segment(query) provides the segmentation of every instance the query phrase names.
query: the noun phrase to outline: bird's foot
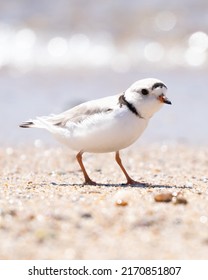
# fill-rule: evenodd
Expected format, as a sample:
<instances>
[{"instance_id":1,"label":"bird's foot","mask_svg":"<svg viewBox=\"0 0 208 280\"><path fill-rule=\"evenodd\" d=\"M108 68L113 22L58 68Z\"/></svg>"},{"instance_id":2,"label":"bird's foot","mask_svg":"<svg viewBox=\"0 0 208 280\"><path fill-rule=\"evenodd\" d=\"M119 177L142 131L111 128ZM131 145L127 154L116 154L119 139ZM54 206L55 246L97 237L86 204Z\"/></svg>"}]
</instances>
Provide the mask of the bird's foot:
<instances>
[{"instance_id":1,"label":"bird's foot","mask_svg":"<svg viewBox=\"0 0 208 280\"><path fill-rule=\"evenodd\" d=\"M96 185L98 184L90 179L89 179L85 180L85 182L83 183L83 187L85 185Z\"/></svg>"},{"instance_id":2,"label":"bird's foot","mask_svg":"<svg viewBox=\"0 0 208 280\"><path fill-rule=\"evenodd\" d=\"M144 185L142 183L134 180L130 178L128 179L126 184L129 185Z\"/></svg>"}]
</instances>

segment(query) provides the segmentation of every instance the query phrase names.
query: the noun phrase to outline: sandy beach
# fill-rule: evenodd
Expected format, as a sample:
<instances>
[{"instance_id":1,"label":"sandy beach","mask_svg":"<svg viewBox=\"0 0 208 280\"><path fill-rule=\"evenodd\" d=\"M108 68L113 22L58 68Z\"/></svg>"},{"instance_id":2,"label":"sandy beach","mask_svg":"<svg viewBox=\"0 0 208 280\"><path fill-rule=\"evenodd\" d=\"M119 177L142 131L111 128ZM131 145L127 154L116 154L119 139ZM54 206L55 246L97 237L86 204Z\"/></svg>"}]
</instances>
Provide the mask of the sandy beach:
<instances>
[{"instance_id":1,"label":"sandy beach","mask_svg":"<svg viewBox=\"0 0 208 280\"><path fill-rule=\"evenodd\" d=\"M125 179L115 162L113 154L86 154L83 160L92 179L100 184L93 186L82 186L83 177L73 153L64 148L31 146L19 148L0 148L0 241L0 259L208 259L208 147L194 147L175 144L173 145L152 145L147 147L136 146L122 152L123 163L133 178L141 182L139 186L124 186Z\"/></svg>"}]
</instances>

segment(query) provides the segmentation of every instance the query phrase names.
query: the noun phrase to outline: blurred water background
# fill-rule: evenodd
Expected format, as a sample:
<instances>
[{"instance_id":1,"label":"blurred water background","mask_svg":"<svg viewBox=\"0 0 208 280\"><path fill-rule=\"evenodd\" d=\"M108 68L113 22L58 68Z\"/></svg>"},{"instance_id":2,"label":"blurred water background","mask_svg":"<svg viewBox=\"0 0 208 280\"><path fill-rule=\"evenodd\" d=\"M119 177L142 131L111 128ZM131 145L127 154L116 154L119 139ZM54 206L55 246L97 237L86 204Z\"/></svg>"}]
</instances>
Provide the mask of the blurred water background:
<instances>
[{"instance_id":1,"label":"blurred water background","mask_svg":"<svg viewBox=\"0 0 208 280\"><path fill-rule=\"evenodd\" d=\"M46 115L52 113L58 113L84 101L118 93L126 89L132 82L145 77L155 77L161 79L167 84L169 89L168 96L172 102L173 106L164 106L160 112L155 115L142 138L140 143L155 142L180 142L194 144L206 144L208 140L208 74L208 0L177 0L173 1L157 0L153 1L119 0L101 0L97 1L89 0L0 0L0 124L1 130L0 141L1 145L9 145L29 143L40 144L39 138L49 144L54 143L50 135L40 130L23 130L17 127L21 122L39 115Z\"/></svg>"}]
</instances>

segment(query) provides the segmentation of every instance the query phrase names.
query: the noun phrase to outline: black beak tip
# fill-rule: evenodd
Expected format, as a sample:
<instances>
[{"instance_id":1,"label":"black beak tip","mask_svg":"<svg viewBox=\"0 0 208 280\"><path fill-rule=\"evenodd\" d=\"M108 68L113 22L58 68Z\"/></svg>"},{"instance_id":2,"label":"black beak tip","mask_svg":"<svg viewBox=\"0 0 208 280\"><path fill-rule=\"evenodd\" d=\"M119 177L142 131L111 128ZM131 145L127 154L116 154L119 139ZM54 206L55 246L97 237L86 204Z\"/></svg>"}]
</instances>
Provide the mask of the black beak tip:
<instances>
[{"instance_id":1,"label":"black beak tip","mask_svg":"<svg viewBox=\"0 0 208 280\"><path fill-rule=\"evenodd\" d=\"M172 105L172 102L168 100L166 100L165 103L169 105Z\"/></svg>"}]
</instances>

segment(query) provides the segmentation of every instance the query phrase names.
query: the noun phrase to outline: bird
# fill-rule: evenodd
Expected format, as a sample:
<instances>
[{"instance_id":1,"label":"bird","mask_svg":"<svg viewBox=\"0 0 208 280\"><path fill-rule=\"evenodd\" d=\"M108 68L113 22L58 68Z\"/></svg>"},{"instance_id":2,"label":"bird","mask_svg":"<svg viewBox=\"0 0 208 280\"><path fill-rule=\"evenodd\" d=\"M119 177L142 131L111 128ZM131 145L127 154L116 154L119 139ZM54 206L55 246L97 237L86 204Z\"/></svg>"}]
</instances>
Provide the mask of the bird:
<instances>
[{"instance_id":1,"label":"bird","mask_svg":"<svg viewBox=\"0 0 208 280\"><path fill-rule=\"evenodd\" d=\"M126 185L140 184L130 177L123 164L120 155L120 151L126 148L135 142L141 135L147 126L151 118L156 112L160 110L163 104L171 104L171 101L166 97L167 87L161 80L154 78L145 78L135 82L126 90L122 93L93 100L87 101L59 114L52 114L48 116L37 117L18 125L22 128L42 128L48 131L59 141L63 143L71 149L77 152L76 157L84 177L84 185L96 185L97 183L91 179L87 172L82 159L84 153L107 153L114 152L116 161L126 178Z\"/></svg>"}]
</instances>

